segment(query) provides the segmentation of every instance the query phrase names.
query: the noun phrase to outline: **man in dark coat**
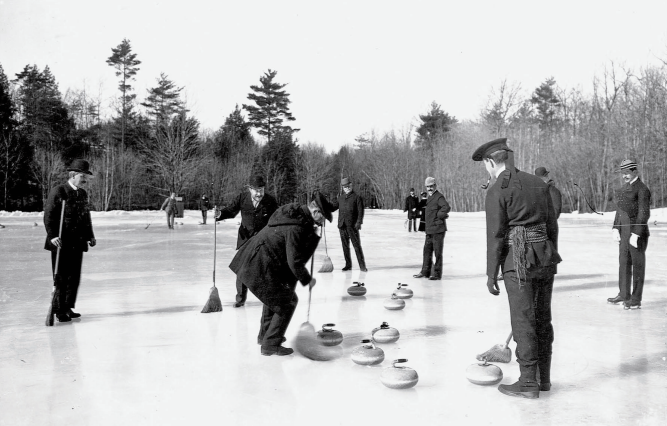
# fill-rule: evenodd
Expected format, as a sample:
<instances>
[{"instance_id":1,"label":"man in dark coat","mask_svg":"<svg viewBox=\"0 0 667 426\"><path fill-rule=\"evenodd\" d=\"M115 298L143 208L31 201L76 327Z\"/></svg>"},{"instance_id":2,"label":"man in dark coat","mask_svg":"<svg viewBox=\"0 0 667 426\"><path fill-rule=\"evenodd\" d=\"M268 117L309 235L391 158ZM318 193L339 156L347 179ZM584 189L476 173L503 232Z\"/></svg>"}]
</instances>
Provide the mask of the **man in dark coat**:
<instances>
[{"instance_id":1,"label":"man in dark coat","mask_svg":"<svg viewBox=\"0 0 667 426\"><path fill-rule=\"evenodd\" d=\"M320 239L317 228L325 219L332 221L330 205L321 194L315 193L311 202L305 206L295 203L282 206L272 215L267 226L240 248L229 266L264 305L258 337L262 355L288 355L293 353L293 349L283 347L284 336L298 303L298 298L295 292L297 280L311 288L317 283L308 270L307 263L315 251Z\"/></svg>"},{"instance_id":2,"label":"man in dark coat","mask_svg":"<svg viewBox=\"0 0 667 426\"><path fill-rule=\"evenodd\" d=\"M92 247L96 245L96 240L94 236L86 191L82 188L87 182L87 176L92 174L89 169L89 163L81 159L74 159L67 169L69 176L67 183L54 187L49 193L44 212L44 222L47 234L44 249L51 251L51 258L52 268L55 274L57 251L60 247L60 253L57 278L55 282L55 293L53 301L53 310L59 322L67 322L82 315L74 311L80 281L83 253L88 251L88 244ZM59 232L62 207L62 201L65 201L64 219L61 238Z\"/></svg>"},{"instance_id":3,"label":"man in dark coat","mask_svg":"<svg viewBox=\"0 0 667 426\"><path fill-rule=\"evenodd\" d=\"M516 358L520 366L520 379L512 385L499 385L499 391L507 395L528 398L539 398L539 391L549 391L551 386L550 375L552 348L554 334L551 322L551 298L556 267L561 260L557 250L558 226L547 185L536 176L519 171L507 162L509 149L505 137L484 144L475 151L472 157L473 161L483 161L488 172L497 181L488 189L486 197L487 257L487 286L490 293L496 296L500 293L497 282L498 270L502 269L509 302L512 330L516 344Z\"/></svg>"},{"instance_id":4,"label":"man in dark coat","mask_svg":"<svg viewBox=\"0 0 667 426\"><path fill-rule=\"evenodd\" d=\"M199 209L201 210L202 218L202 224L206 225L207 217L207 213L210 208L210 203L208 198L204 193L199 201Z\"/></svg>"},{"instance_id":5,"label":"man in dark coat","mask_svg":"<svg viewBox=\"0 0 667 426\"><path fill-rule=\"evenodd\" d=\"M419 216L420 217L419 226L418 230L421 232L425 232L425 220L426 222L425 215L425 211L428 198L428 196L427 192L423 191L420 194L420 198L418 206Z\"/></svg>"},{"instance_id":6,"label":"man in dark coat","mask_svg":"<svg viewBox=\"0 0 667 426\"><path fill-rule=\"evenodd\" d=\"M408 231L412 232L413 227L416 232L417 230L417 219L419 216L419 198L415 195L414 188L410 188L410 193L408 197L406 197L404 207L404 212L407 212L408 216L407 218L408 222Z\"/></svg>"},{"instance_id":7,"label":"man in dark coat","mask_svg":"<svg viewBox=\"0 0 667 426\"><path fill-rule=\"evenodd\" d=\"M617 209L613 226L613 238L619 245L619 293L616 297L607 299L609 303L617 304L623 301L624 309L640 309L643 291L645 271L645 254L650 233L647 225L650 213L651 194L647 186L640 180L636 162L632 160L624 160L620 167L624 183L623 187L616 193L616 199Z\"/></svg>"},{"instance_id":8,"label":"man in dark coat","mask_svg":"<svg viewBox=\"0 0 667 426\"><path fill-rule=\"evenodd\" d=\"M561 213L562 209L562 195L560 190L555 186L555 182L549 176L549 171L544 167L539 167L535 169L535 175L539 177L548 185L549 189L549 193L551 197L553 206L555 211L556 219L558 219Z\"/></svg>"},{"instance_id":9,"label":"man in dark coat","mask_svg":"<svg viewBox=\"0 0 667 426\"><path fill-rule=\"evenodd\" d=\"M233 218L241 211L241 224L238 231L237 244L237 250L247 241L262 230L267 224L272 214L277 210L278 206L276 201L273 196L265 193L265 182L263 177L259 175L253 175L249 180L247 191L242 191L234 200L231 205L223 208L216 213L216 221ZM243 307L246 301L248 289L237 275L236 284L237 293L234 307Z\"/></svg>"},{"instance_id":10,"label":"man in dark coat","mask_svg":"<svg viewBox=\"0 0 667 426\"><path fill-rule=\"evenodd\" d=\"M351 181L347 178L343 178L341 181L343 192L332 205L332 211L339 210L338 225L345 261L345 265L341 270L346 271L351 270L352 264L349 245L351 240L353 245L360 269L363 273L367 271L365 260L360 240L360 231L363 223L364 211L364 205L363 198L356 193L351 186Z\"/></svg>"},{"instance_id":11,"label":"man in dark coat","mask_svg":"<svg viewBox=\"0 0 667 426\"><path fill-rule=\"evenodd\" d=\"M451 208L443 194L438 191L436 182L433 177L428 177L425 182L426 187L429 195L426 202L425 211L425 232L426 234L423 252L423 264L420 272L412 277L419 278L427 277L431 280L440 280L442 276L443 252L445 234L447 230L446 223L446 219ZM433 257L435 254L435 263L433 263Z\"/></svg>"}]
</instances>

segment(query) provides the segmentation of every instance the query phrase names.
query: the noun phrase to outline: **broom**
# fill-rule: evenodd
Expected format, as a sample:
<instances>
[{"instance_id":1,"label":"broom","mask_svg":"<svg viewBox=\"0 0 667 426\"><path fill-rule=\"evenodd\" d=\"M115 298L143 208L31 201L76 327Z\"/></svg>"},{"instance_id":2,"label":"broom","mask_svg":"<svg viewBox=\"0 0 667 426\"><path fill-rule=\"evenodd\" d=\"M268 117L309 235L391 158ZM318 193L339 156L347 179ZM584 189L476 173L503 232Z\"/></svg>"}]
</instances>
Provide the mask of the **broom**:
<instances>
[{"instance_id":1,"label":"broom","mask_svg":"<svg viewBox=\"0 0 667 426\"><path fill-rule=\"evenodd\" d=\"M332 272L334 268L331 260L329 256L328 255L328 251L327 247L326 238L325 224L323 224L323 230L325 242L325 250L326 254L321 267L318 273L328 273Z\"/></svg>"},{"instance_id":2,"label":"broom","mask_svg":"<svg viewBox=\"0 0 667 426\"><path fill-rule=\"evenodd\" d=\"M513 335L511 331L505 343L506 344L501 344L495 345L491 348L485 352L476 356L477 361L496 362L500 362L509 363L511 360L511 350L507 347Z\"/></svg>"},{"instance_id":3,"label":"broom","mask_svg":"<svg viewBox=\"0 0 667 426\"><path fill-rule=\"evenodd\" d=\"M205 313L218 312L222 311L222 305L215 282L216 253L217 247L217 221L214 216L214 252L213 275L213 287L211 287L209 296L208 300L200 313ZM214 206L214 211L217 211L217 206Z\"/></svg>"},{"instance_id":4,"label":"broom","mask_svg":"<svg viewBox=\"0 0 667 426\"><path fill-rule=\"evenodd\" d=\"M50 304L45 323L46 326L54 326L54 317L53 306L55 299L57 278L58 274L59 259L60 255L61 247L57 247L57 252L54 272L53 279L53 285L51 302ZM65 200L62 200L61 214L60 218L59 231L58 237L61 238L62 236L62 230L64 219L65 204ZM61 244L62 246L62 239Z\"/></svg>"}]
</instances>

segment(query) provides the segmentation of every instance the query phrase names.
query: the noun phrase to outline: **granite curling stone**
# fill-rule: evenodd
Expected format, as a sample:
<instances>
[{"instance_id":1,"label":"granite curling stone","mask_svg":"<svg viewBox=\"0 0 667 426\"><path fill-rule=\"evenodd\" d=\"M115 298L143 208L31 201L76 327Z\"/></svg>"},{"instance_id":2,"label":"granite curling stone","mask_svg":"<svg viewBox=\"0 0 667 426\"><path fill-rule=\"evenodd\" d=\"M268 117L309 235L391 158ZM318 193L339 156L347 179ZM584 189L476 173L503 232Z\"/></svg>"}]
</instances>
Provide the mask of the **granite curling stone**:
<instances>
[{"instance_id":1,"label":"granite curling stone","mask_svg":"<svg viewBox=\"0 0 667 426\"><path fill-rule=\"evenodd\" d=\"M385 359L384 351L380 348L375 346L370 339L365 339L360 342L364 344L355 348L354 348L351 354L351 358L354 363L361 365L375 365L380 363Z\"/></svg>"},{"instance_id":2,"label":"granite curling stone","mask_svg":"<svg viewBox=\"0 0 667 426\"><path fill-rule=\"evenodd\" d=\"M413 297L413 292L411 289L407 288L408 284L403 284L399 283L397 288L395 291L396 296L400 299L409 299Z\"/></svg>"},{"instance_id":3,"label":"granite curling stone","mask_svg":"<svg viewBox=\"0 0 667 426\"><path fill-rule=\"evenodd\" d=\"M415 386L418 381L418 374L414 369L404 366L397 366L396 364L409 361L406 359L398 359L393 361L392 366L387 368L384 368L381 374L381 382L386 386L393 389L407 389Z\"/></svg>"},{"instance_id":4,"label":"granite curling stone","mask_svg":"<svg viewBox=\"0 0 667 426\"><path fill-rule=\"evenodd\" d=\"M347 290L348 294L352 296L361 296L365 295L367 291L363 283L357 282L353 282L354 285L349 287Z\"/></svg>"},{"instance_id":5,"label":"granite curling stone","mask_svg":"<svg viewBox=\"0 0 667 426\"><path fill-rule=\"evenodd\" d=\"M317 337L320 343L326 346L335 346L340 344L343 340L343 336L341 332L333 329L333 327L336 325L332 323L328 323L323 325L321 330L317 333Z\"/></svg>"},{"instance_id":6,"label":"granite curling stone","mask_svg":"<svg viewBox=\"0 0 667 426\"><path fill-rule=\"evenodd\" d=\"M498 383L502 380L503 376L502 370L497 366L493 364L489 364L486 362L471 364L466 370L466 377L471 383L479 385L494 385Z\"/></svg>"},{"instance_id":7,"label":"granite curling stone","mask_svg":"<svg viewBox=\"0 0 667 426\"><path fill-rule=\"evenodd\" d=\"M400 337L399 331L395 328L389 326L387 322L383 322L380 327L378 327L372 330L372 337L375 342L380 343L393 343L397 341Z\"/></svg>"},{"instance_id":8,"label":"granite curling stone","mask_svg":"<svg viewBox=\"0 0 667 426\"><path fill-rule=\"evenodd\" d=\"M295 350L304 357L317 361L327 361L339 358L342 354L342 348L339 346L335 346L331 347L323 345L318 337L312 324L305 322L301 326L298 332L294 345Z\"/></svg>"},{"instance_id":9,"label":"granite curling stone","mask_svg":"<svg viewBox=\"0 0 667 426\"><path fill-rule=\"evenodd\" d=\"M397 296L394 292L391 297L391 298L385 300L384 305L385 308L389 310L400 310L404 308L405 306L405 301L397 297Z\"/></svg>"}]
</instances>

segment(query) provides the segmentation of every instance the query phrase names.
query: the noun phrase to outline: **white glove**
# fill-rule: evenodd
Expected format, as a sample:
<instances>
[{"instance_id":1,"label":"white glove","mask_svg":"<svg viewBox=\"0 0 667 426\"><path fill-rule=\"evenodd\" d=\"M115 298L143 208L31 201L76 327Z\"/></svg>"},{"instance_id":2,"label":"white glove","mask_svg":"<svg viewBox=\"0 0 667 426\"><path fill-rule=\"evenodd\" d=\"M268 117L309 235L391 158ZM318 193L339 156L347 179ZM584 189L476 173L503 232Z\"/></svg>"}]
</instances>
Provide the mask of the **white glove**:
<instances>
[{"instance_id":1,"label":"white glove","mask_svg":"<svg viewBox=\"0 0 667 426\"><path fill-rule=\"evenodd\" d=\"M639 236L638 235L633 233L630 237L629 242L630 245L636 248L638 247L638 240Z\"/></svg>"},{"instance_id":2,"label":"white glove","mask_svg":"<svg viewBox=\"0 0 667 426\"><path fill-rule=\"evenodd\" d=\"M620 237L620 233L618 229L613 229L612 232L612 237L615 242L620 243L621 239Z\"/></svg>"}]
</instances>

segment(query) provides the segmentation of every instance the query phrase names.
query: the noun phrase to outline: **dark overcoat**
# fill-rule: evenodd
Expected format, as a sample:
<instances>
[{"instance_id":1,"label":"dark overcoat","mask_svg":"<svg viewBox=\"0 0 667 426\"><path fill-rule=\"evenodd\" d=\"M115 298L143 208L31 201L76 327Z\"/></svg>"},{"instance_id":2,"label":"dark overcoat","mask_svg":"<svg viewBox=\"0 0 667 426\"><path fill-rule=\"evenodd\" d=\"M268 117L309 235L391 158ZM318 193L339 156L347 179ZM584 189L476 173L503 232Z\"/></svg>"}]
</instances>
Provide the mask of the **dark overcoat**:
<instances>
[{"instance_id":1,"label":"dark overcoat","mask_svg":"<svg viewBox=\"0 0 667 426\"><path fill-rule=\"evenodd\" d=\"M547 183L549 189L549 193L551 198L556 217L558 219L562 211L562 196L561 192L555 185L554 180L548 180Z\"/></svg>"},{"instance_id":2,"label":"dark overcoat","mask_svg":"<svg viewBox=\"0 0 667 426\"><path fill-rule=\"evenodd\" d=\"M418 208L419 204L419 198L416 196L409 195L411 196L406 197L404 207L404 212L408 212L408 219L413 219L418 218L420 213Z\"/></svg>"},{"instance_id":3,"label":"dark overcoat","mask_svg":"<svg viewBox=\"0 0 667 426\"><path fill-rule=\"evenodd\" d=\"M203 211L206 211L210 209L210 202L208 198L207 197L203 197L199 199L199 209Z\"/></svg>"},{"instance_id":4,"label":"dark overcoat","mask_svg":"<svg viewBox=\"0 0 667 426\"><path fill-rule=\"evenodd\" d=\"M614 220L613 228L618 229L623 239L628 239L632 233L644 238L650 235L649 229L647 223L650 216L651 193L645 184L638 177L633 183L624 185L620 190L616 191L615 199L617 208Z\"/></svg>"},{"instance_id":5,"label":"dark overcoat","mask_svg":"<svg viewBox=\"0 0 667 426\"><path fill-rule=\"evenodd\" d=\"M443 194L436 190L433 195L429 196L426 201L425 212L425 234L433 234L442 233L447 231L446 220L451 209Z\"/></svg>"},{"instance_id":6,"label":"dark overcoat","mask_svg":"<svg viewBox=\"0 0 667 426\"><path fill-rule=\"evenodd\" d=\"M525 256L526 260L529 264L527 268L528 272L549 266L555 274L555 267L562 260L557 252L558 226L547 184L543 182L541 178L518 170L508 165L506 170L501 173L496 181L487 191L485 203L487 231L487 277L496 279L499 267L503 264L503 273L516 270L513 260L512 246L506 245L506 239L511 229L516 226L532 226L545 223L547 228L547 241L535 243L526 243L525 247L526 251Z\"/></svg>"},{"instance_id":7,"label":"dark overcoat","mask_svg":"<svg viewBox=\"0 0 667 426\"><path fill-rule=\"evenodd\" d=\"M249 191L245 190L238 195L229 206L222 208L220 217L215 220L220 220L233 218L241 211L241 224L238 231L237 244L237 249L241 247L245 242L264 228L267 224L272 214L277 210L278 206L276 201L270 194L264 194L256 209L253 205L252 197Z\"/></svg>"},{"instance_id":8,"label":"dark overcoat","mask_svg":"<svg viewBox=\"0 0 667 426\"><path fill-rule=\"evenodd\" d=\"M68 182L51 189L45 206L43 219L47 234L44 249L52 251L58 249L50 241L59 236L62 200L65 200L65 214L61 240L63 249L70 249L88 252L88 242L94 238L87 193L83 188L74 189Z\"/></svg>"},{"instance_id":9,"label":"dark overcoat","mask_svg":"<svg viewBox=\"0 0 667 426\"><path fill-rule=\"evenodd\" d=\"M332 203L332 212L338 210L339 210L338 221L338 228L359 228L363 224L364 212L364 205L363 198L357 194L353 189L349 194L345 194L344 192L337 197L337 200Z\"/></svg>"},{"instance_id":10,"label":"dark overcoat","mask_svg":"<svg viewBox=\"0 0 667 426\"><path fill-rule=\"evenodd\" d=\"M306 205L294 203L280 207L270 218L268 225L238 250L229 267L261 302L269 306L278 306L288 303L292 298L297 280L306 286L311 280L311 274L306 267L317 246L320 238L315 231L315 224Z\"/></svg>"}]
</instances>

